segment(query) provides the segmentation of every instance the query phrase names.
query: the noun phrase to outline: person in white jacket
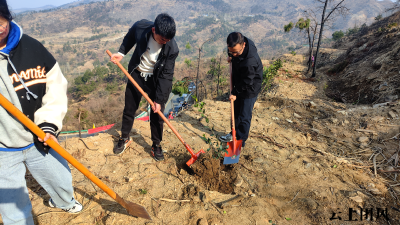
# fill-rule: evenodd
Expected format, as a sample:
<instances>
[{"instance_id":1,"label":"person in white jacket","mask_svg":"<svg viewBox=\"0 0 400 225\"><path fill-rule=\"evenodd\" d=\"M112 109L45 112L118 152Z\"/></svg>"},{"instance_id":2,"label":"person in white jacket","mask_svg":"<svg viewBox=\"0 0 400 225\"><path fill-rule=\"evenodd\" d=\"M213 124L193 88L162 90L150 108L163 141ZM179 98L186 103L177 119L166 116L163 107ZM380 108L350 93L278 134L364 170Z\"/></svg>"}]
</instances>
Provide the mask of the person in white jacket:
<instances>
[{"instance_id":1,"label":"person in white jacket","mask_svg":"<svg viewBox=\"0 0 400 225\"><path fill-rule=\"evenodd\" d=\"M6 0L0 0L0 93L32 120L46 133L44 140L40 139L25 127L2 107L0 107L0 214L4 224L26 224L33 225L32 208L25 179L26 167L35 179L50 195L49 206L60 208L67 212L74 213L80 212L83 207L73 196L72 178L68 163L57 153L42 142L50 138L55 140L62 127L62 122L67 110L67 82L60 69L59 65L54 58L40 42L24 34L20 26L12 20L12 15L9 10Z\"/></svg>"}]
</instances>

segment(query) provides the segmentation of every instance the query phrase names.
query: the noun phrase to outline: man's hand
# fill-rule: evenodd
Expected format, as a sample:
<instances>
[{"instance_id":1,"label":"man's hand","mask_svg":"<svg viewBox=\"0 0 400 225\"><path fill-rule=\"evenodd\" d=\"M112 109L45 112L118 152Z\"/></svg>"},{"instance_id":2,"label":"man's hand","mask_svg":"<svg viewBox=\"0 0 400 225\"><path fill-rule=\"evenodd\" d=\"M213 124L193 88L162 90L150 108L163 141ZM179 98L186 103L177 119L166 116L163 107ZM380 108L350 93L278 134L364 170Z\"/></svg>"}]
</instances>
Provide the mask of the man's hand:
<instances>
[{"instance_id":1,"label":"man's hand","mask_svg":"<svg viewBox=\"0 0 400 225\"><path fill-rule=\"evenodd\" d=\"M232 58L231 57L227 57L227 62L230 63Z\"/></svg>"},{"instance_id":2,"label":"man's hand","mask_svg":"<svg viewBox=\"0 0 400 225\"><path fill-rule=\"evenodd\" d=\"M235 101L236 100L236 96L234 95L230 95L229 100L234 100Z\"/></svg>"},{"instance_id":3,"label":"man's hand","mask_svg":"<svg viewBox=\"0 0 400 225\"><path fill-rule=\"evenodd\" d=\"M152 106L152 109L154 113L158 113L161 109L161 105L155 102L154 101L154 106Z\"/></svg>"},{"instance_id":4,"label":"man's hand","mask_svg":"<svg viewBox=\"0 0 400 225\"><path fill-rule=\"evenodd\" d=\"M53 140L54 141L59 144L58 139L57 141L56 137L49 133L48 134L47 132L45 137L43 141L41 138L39 138L37 139L41 142L46 142L49 138ZM46 146L49 144L45 143L43 144Z\"/></svg>"},{"instance_id":5,"label":"man's hand","mask_svg":"<svg viewBox=\"0 0 400 225\"><path fill-rule=\"evenodd\" d=\"M112 55L110 60L115 64L116 64L122 60L123 58L124 57L120 54L116 53Z\"/></svg>"}]
</instances>

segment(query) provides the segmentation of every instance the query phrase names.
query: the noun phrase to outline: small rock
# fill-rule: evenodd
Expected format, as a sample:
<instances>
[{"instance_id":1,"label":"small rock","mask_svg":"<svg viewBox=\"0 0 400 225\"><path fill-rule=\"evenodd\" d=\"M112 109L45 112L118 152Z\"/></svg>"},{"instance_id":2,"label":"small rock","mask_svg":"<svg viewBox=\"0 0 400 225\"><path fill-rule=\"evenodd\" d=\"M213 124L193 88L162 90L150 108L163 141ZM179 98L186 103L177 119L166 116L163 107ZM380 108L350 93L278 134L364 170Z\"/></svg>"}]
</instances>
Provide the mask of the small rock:
<instances>
[{"instance_id":1,"label":"small rock","mask_svg":"<svg viewBox=\"0 0 400 225\"><path fill-rule=\"evenodd\" d=\"M128 177L124 177L125 181L128 182L132 182L133 180L133 178Z\"/></svg>"},{"instance_id":2,"label":"small rock","mask_svg":"<svg viewBox=\"0 0 400 225\"><path fill-rule=\"evenodd\" d=\"M331 122L335 124L338 122L338 119L334 118L331 118Z\"/></svg>"},{"instance_id":3,"label":"small rock","mask_svg":"<svg viewBox=\"0 0 400 225\"><path fill-rule=\"evenodd\" d=\"M253 109L257 109L260 108L260 103L256 102L254 105Z\"/></svg>"},{"instance_id":4,"label":"small rock","mask_svg":"<svg viewBox=\"0 0 400 225\"><path fill-rule=\"evenodd\" d=\"M346 111L342 110L340 111L338 111L336 112L344 115L347 116L348 114Z\"/></svg>"},{"instance_id":5,"label":"small rock","mask_svg":"<svg viewBox=\"0 0 400 225\"><path fill-rule=\"evenodd\" d=\"M272 117L273 120L279 121L280 119L277 117Z\"/></svg>"},{"instance_id":6,"label":"small rock","mask_svg":"<svg viewBox=\"0 0 400 225\"><path fill-rule=\"evenodd\" d=\"M393 119L396 118L396 114L392 111L390 111L389 114Z\"/></svg>"},{"instance_id":7,"label":"small rock","mask_svg":"<svg viewBox=\"0 0 400 225\"><path fill-rule=\"evenodd\" d=\"M204 218L202 218L198 220L197 225L208 225L208 223L206 219Z\"/></svg>"},{"instance_id":8,"label":"small rock","mask_svg":"<svg viewBox=\"0 0 400 225\"><path fill-rule=\"evenodd\" d=\"M383 169L386 171L394 171L394 168L391 166L387 166Z\"/></svg>"},{"instance_id":9,"label":"small rock","mask_svg":"<svg viewBox=\"0 0 400 225\"><path fill-rule=\"evenodd\" d=\"M375 188L375 185L373 183L369 183L368 186L370 188Z\"/></svg>"},{"instance_id":10,"label":"small rock","mask_svg":"<svg viewBox=\"0 0 400 225\"><path fill-rule=\"evenodd\" d=\"M365 143L369 141L369 138L367 137L359 137L358 140L360 143Z\"/></svg>"},{"instance_id":11,"label":"small rock","mask_svg":"<svg viewBox=\"0 0 400 225\"><path fill-rule=\"evenodd\" d=\"M308 103L308 107L312 108L316 108L318 106L312 101L311 101Z\"/></svg>"},{"instance_id":12,"label":"small rock","mask_svg":"<svg viewBox=\"0 0 400 225\"><path fill-rule=\"evenodd\" d=\"M243 179L239 176L238 176L235 181L234 184L237 188L238 187L242 185L243 183Z\"/></svg>"},{"instance_id":13,"label":"small rock","mask_svg":"<svg viewBox=\"0 0 400 225\"><path fill-rule=\"evenodd\" d=\"M167 149L163 148L162 151L163 153L167 153L169 151Z\"/></svg>"},{"instance_id":14,"label":"small rock","mask_svg":"<svg viewBox=\"0 0 400 225\"><path fill-rule=\"evenodd\" d=\"M321 133L320 132L318 129L313 128L311 130L317 133Z\"/></svg>"},{"instance_id":15,"label":"small rock","mask_svg":"<svg viewBox=\"0 0 400 225\"><path fill-rule=\"evenodd\" d=\"M385 120L385 117L379 116L375 116L377 117L373 117L371 120L375 122L380 122Z\"/></svg>"},{"instance_id":16,"label":"small rock","mask_svg":"<svg viewBox=\"0 0 400 225\"><path fill-rule=\"evenodd\" d=\"M253 162L258 163L262 163L264 160L261 158L257 158L253 160Z\"/></svg>"},{"instance_id":17,"label":"small rock","mask_svg":"<svg viewBox=\"0 0 400 225\"><path fill-rule=\"evenodd\" d=\"M310 168L312 165L312 163L307 163L305 166L306 169Z\"/></svg>"},{"instance_id":18,"label":"small rock","mask_svg":"<svg viewBox=\"0 0 400 225\"><path fill-rule=\"evenodd\" d=\"M381 103L373 105L374 110L375 108L387 106L389 102L384 102L386 103Z\"/></svg>"},{"instance_id":19,"label":"small rock","mask_svg":"<svg viewBox=\"0 0 400 225\"><path fill-rule=\"evenodd\" d=\"M362 203L363 201L361 197L359 196L354 196L356 197L351 197L349 198L358 203Z\"/></svg>"},{"instance_id":20,"label":"small rock","mask_svg":"<svg viewBox=\"0 0 400 225\"><path fill-rule=\"evenodd\" d=\"M293 113L294 117L299 119L302 118L299 114L295 113L294 114Z\"/></svg>"},{"instance_id":21,"label":"small rock","mask_svg":"<svg viewBox=\"0 0 400 225\"><path fill-rule=\"evenodd\" d=\"M345 120L344 123L345 124L349 124L349 121Z\"/></svg>"},{"instance_id":22,"label":"small rock","mask_svg":"<svg viewBox=\"0 0 400 225\"><path fill-rule=\"evenodd\" d=\"M319 118L318 117L314 117L314 120L318 120Z\"/></svg>"},{"instance_id":23,"label":"small rock","mask_svg":"<svg viewBox=\"0 0 400 225\"><path fill-rule=\"evenodd\" d=\"M371 188L367 190L370 191L372 194L377 195L382 195L382 194L378 189L374 188Z\"/></svg>"},{"instance_id":24,"label":"small rock","mask_svg":"<svg viewBox=\"0 0 400 225\"><path fill-rule=\"evenodd\" d=\"M257 196L254 194L249 195L252 197L253 197Z\"/></svg>"},{"instance_id":25,"label":"small rock","mask_svg":"<svg viewBox=\"0 0 400 225\"><path fill-rule=\"evenodd\" d=\"M287 122L292 123L294 122L288 119L286 119Z\"/></svg>"},{"instance_id":26,"label":"small rock","mask_svg":"<svg viewBox=\"0 0 400 225\"><path fill-rule=\"evenodd\" d=\"M385 102L392 102L397 100L398 99L398 95L388 95L390 96L386 96L384 99Z\"/></svg>"}]
</instances>

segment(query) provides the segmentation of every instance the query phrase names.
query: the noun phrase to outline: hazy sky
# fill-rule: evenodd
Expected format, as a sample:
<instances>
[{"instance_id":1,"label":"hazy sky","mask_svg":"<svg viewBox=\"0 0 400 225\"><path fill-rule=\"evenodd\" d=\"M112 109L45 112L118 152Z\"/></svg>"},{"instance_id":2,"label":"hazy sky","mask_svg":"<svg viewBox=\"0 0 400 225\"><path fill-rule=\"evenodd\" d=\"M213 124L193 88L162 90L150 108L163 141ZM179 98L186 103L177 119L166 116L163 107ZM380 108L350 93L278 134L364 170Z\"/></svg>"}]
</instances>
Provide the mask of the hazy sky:
<instances>
[{"instance_id":1,"label":"hazy sky","mask_svg":"<svg viewBox=\"0 0 400 225\"><path fill-rule=\"evenodd\" d=\"M36 8L41 7L47 5L51 5L58 6L75 1L76 0L7 0L7 1L9 5L12 9L29 8ZM395 0L391 0L393 1Z\"/></svg>"},{"instance_id":2,"label":"hazy sky","mask_svg":"<svg viewBox=\"0 0 400 225\"><path fill-rule=\"evenodd\" d=\"M76 0L7 0L8 5L13 9L28 8L34 8L41 7L47 5L51 5L58 6L75 1Z\"/></svg>"}]
</instances>

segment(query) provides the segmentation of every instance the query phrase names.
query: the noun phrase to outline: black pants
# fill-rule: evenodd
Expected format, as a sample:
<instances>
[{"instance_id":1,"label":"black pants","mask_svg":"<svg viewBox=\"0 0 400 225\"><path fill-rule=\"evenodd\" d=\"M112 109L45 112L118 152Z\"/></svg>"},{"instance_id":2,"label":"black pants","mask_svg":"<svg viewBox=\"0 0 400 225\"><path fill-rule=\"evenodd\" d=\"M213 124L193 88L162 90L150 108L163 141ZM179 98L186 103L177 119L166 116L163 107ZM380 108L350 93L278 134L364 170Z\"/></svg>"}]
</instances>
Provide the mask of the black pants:
<instances>
[{"instance_id":1,"label":"black pants","mask_svg":"<svg viewBox=\"0 0 400 225\"><path fill-rule=\"evenodd\" d=\"M243 140L242 145L243 148L245 146L245 142L248 138L250 127L251 125L252 113L254 105L257 99L257 97L246 99L241 98L237 97L237 98L234 102L235 125L236 132L236 136L237 140Z\"/></svg>"},{"instance_id":2,"label":"black pants","mask_svg":"<svg viewBox=\"0 0 400 225\"><path fill-rule=\"evenodd\" d=\"M135 112L137 111L142 95L135 87L130 81L128 81L125 94L125 105L123 113L121 133L123 138L128 138L134 122ZM158 114L153 112L151 108L150 118L151 138L153 145L158 145L162 140L163 129L163 125L164 121L160 118ZM138 84L148 95L153 102L156 95L156 90L153 78L153 76L147 78L146 82L143 77L140 76L140 71L134 70L131 74L132 77ZM165 103L163 104L157 103L161 105L161 112L164 112L165 107Z\"/></svg>"}]
</instances>

